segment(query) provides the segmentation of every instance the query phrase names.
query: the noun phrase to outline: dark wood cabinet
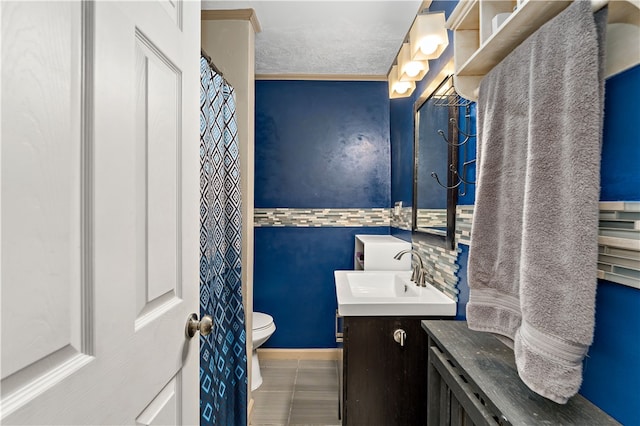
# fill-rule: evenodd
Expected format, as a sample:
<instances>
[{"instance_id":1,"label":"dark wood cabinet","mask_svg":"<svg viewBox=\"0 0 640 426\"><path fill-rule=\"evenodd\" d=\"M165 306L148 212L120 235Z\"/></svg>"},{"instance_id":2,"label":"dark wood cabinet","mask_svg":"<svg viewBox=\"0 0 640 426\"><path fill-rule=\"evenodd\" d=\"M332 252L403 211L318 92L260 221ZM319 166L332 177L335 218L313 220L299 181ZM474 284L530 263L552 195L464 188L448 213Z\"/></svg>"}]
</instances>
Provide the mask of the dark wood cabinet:
<instances>
[{"instance_id":1,"label":"dark wood cabinet","mask_svg":"<svg viewBox=\"0 0 640 426\"><path fill-rule=\"evenodd\" d=\"M428 414L427 426L452 425L595 425L602 426L620 424L580 395L576 395L563 405L551 401L531 391L519 378L512 350L491 334L469 330L465 321L423 321L422 325L428 336Z\"/></svg>"},{"instance_id":2,"label":"dark wood cabinet","mask_svg":"<svg viewBox=\"0 0 640 426\"><path fill-rule=\"evenodd\" d=\"M427 385L428 339L421 327L421 317L345 317L343 321L344 344L343 349L343 400L342 425L425 425L427 420ZM402 346L394 340L394 332L399 329L405 330L406 337Z\"/></svg>"}]
</instances>

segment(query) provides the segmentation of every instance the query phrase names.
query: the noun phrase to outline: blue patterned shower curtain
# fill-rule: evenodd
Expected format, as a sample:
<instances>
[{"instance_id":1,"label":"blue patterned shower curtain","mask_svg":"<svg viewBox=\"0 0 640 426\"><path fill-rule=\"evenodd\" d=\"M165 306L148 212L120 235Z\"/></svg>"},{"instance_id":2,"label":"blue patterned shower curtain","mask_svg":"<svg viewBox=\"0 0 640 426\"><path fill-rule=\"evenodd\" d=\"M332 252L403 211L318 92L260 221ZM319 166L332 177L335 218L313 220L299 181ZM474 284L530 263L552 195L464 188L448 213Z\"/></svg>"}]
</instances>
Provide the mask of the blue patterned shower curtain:
<instances>
[{"instance_id":1,"label":"blue patterned shower curtain","mask_svg":"<svg viewBox=\"0 0 640 426\"><path fill-rule=\"evenodd\" d=\"M201 56L200 140L200 315L212 315L214 322L214 329L208 337L200 336L200 401L201 425L247 425L247 368L245 318L241 290L241 202L239 156L235 111L234 90L224 79L211 68L205 58Z\"/></svg>"}]
</instances>

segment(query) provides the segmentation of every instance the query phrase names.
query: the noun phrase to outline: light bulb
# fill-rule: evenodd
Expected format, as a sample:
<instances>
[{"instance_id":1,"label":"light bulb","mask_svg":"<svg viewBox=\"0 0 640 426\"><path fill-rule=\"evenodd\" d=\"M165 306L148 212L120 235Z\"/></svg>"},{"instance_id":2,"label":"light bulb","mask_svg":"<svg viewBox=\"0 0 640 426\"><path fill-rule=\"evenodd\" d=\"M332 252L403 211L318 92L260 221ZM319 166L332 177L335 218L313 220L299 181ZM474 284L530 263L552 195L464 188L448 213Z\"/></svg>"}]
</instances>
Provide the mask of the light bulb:
<instances>
[{"instance_id":1,"label":"light bulb","mask_svg":"<svg viewBox=\"0 0 640 426\"><path fill-rule=\"evenodd\" d=\"M410 83L406 82L401 82L399 81L395 83L394 88L395 92L399 94L403 94L408 91L410 87Z\"/></svg>"},{"instance_id":2,"label":"light bulb","mask_svg":"<svg viewBox=\"0 0 640 426\"><path fill-rule=\"evenodd\" d=\"M415 77L416 76L421 72L423 68L422 64L416 61L412 61L407 63L404 65L404 72L407 76L411 77Z\"/></svg>"},{"instance_id":3,"label":"light bulb","mask_svg":"<svg viewBox=\"0 0 640 426\"><path fill-rule=\"evenodd\" d=\"M438 46L441 42L440 37L431 35L423 38L420 43L420 49L423 54L428 55L433 54L437 50Z\"/></svg>"}]
</instances>

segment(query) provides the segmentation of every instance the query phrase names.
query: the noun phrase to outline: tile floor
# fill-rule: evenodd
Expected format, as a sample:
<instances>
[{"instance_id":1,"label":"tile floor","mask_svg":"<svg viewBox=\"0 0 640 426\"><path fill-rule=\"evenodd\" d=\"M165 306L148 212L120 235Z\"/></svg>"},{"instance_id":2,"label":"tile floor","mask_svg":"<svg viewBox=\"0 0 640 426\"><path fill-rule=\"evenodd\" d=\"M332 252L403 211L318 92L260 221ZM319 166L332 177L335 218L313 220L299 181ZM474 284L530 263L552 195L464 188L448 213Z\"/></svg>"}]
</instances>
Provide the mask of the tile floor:
<instances>
[{"instance_id":1,"label":"tile floor","mask_svg":"<svg viewBox=\"0 0 640 426\"><path fill-rule=\"evenodd\" d=\"M252 425L341 425L338 415L338 374L336 361L314 360L263 360L261 364L261 371L263 378L263 383L259 389L253 392L254 404L252 420Z\"/></svg>"}]
</instances>

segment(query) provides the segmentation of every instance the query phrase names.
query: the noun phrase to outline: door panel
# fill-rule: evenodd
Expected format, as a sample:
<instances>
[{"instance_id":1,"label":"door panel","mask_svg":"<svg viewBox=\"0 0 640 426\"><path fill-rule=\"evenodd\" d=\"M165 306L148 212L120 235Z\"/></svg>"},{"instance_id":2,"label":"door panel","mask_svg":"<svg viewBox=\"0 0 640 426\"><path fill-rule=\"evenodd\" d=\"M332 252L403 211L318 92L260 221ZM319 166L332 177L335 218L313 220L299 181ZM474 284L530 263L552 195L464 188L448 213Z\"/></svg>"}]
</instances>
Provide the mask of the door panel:
<instances>
[{"instance_id":1,"label":"door panel","mask_svg":"<svg viewBox=\"0 0 640 426\"><path fill-rule=\"evenodd\" d=\"M136 35L136 177L137 222L138 300L139 320L153 311L158 315L173 305L181 293L181 279L178 267L180 263L179 226L180 199L178 190L180 186L179 169L181 138L181 107L180 102L181 72L154 44L138 31Z\"/></svg>"},{"instance_id":2,"label":"door panel","mask_svg":"<svg viewBox=\"0 0 640 426\"><path fill-rule=\"evenodd\" d=\"M183 28L182 16L183 0L160 0L160 3L176 25L179 29Z\"/></svg>"},{"instance_id":3,"label":"door panel","mask_svg":"<svg viewBox=\"0 0 640 426\"><path fill-rule=\"evenodd\" d=\"M155 397L144 410L136 419L136 424L145 426L160 425L164 426L180 424L179 412L180 390L180 374L169 382Z\"/></svg>"},{"instance_id":4,"label":"door panel","mask_svg":"<svg viewBox=\"0 0 640 426\"><path fill-rule=\"evenodd\" d=\"M81 141L81 78L80 74L82 11L80 3L59 4L7 3L2 5L2 150L1 183L2 205L2 342L12 342L1 346L2 395L12 393L30 383L31 390L24 389L23 398L42 390L44 374L66 363L65 374L69 374L89 361L84 353L91 353L83 339L83 331L91 326L89 319L81 314L90 308L90 301L81 297L92 283L83 274L88 262L82 229L82 210L87 197L82 193L83 163ZM3 407L11 408L14 398ZM18 44L11 42L17 38L22 41Z\"/></svg>"},{"instance_id":5,"label":"door panel","mask_svg":"<svg viewBox=\"0 0 640 426\"><path fill-rule=\"evenodd\" d=\"M187 340L183 332L188 314L198 312L199 102L199 2L146 1L142 2L0 2L2 29L2 139L0 168L2 315L2 399L1 422L11 424L198 424L198 339Z\"/></svg>"}]
</instances>

